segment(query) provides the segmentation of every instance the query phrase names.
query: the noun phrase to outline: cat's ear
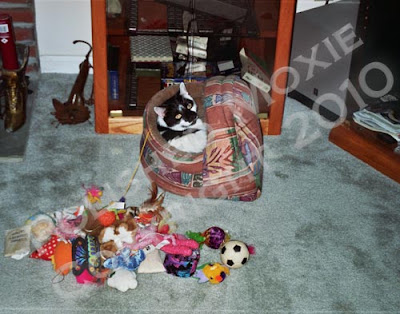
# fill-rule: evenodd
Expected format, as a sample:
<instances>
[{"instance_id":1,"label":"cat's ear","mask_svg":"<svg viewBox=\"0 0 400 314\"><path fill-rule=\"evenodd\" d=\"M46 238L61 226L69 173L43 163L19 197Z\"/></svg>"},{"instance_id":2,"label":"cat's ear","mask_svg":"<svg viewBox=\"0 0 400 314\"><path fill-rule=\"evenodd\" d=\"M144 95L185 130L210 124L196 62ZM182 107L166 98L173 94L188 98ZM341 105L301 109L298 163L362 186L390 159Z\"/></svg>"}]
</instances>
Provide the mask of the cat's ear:
<instances>
[{"instance_id":1,"label":"cat's ear","mask_svg":"<svg viewBox=\"0 0 400 314\"><path fill-rule=\"evenodd\" d=\"M185 84L182 81L180 84L180 95L185 98L187 97L184 97L189 95L186 88Z\"/></svg>"},{"instance_id":2,"label":"cat's ear","mask_svg":"<svg viewBox=\"0 0 400 314\"><path fill-rule=\"evenodd\" d=\"M156 107L158 106L154 107L154 110L159 117L163 118L165 117L166 109L167 108L159 107L160 106Z\"/></svg>"},{"instance_id":3,"label":"cat's ear","mask_svg":"<svg viewBox=\"0 0 400 314\"><path fill-rule=\"evenodd\" d=\"M180 95L183 99L187 99L192 101L194 104L194 99L189 94L186 88L186 86L183 82L181 83L180 84Z\"/></svg>"}]
</instances>

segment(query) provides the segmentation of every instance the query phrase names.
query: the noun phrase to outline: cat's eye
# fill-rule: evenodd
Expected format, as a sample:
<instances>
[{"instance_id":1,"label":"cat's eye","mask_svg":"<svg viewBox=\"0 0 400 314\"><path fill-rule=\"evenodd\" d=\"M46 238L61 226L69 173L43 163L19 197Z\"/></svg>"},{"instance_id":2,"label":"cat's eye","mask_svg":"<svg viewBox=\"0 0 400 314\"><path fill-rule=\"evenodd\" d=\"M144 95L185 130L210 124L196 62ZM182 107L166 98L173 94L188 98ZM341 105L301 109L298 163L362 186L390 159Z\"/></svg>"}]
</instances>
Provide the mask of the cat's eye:
<instances>
[{"instance_id":1,"label":"cat's eye","mask_svg":"<svg viewBox=\"0 0 400 314\"><path fill-rule=\"evenodd\" d=\"M194 106L190 103L188 104L187 105L187 109L189 109L189 110Z\"/></svg>"},{"instance_id":2,"label":"cat's eye","mask_svg":"<svg viewBox=\"0 0 400 314\"><path fill-rule=\"evenodd\" d=\"M182 114L178 114L175 116L175 120L176 118L177 120L182 118Z\"/></svg>"}]
</instances>

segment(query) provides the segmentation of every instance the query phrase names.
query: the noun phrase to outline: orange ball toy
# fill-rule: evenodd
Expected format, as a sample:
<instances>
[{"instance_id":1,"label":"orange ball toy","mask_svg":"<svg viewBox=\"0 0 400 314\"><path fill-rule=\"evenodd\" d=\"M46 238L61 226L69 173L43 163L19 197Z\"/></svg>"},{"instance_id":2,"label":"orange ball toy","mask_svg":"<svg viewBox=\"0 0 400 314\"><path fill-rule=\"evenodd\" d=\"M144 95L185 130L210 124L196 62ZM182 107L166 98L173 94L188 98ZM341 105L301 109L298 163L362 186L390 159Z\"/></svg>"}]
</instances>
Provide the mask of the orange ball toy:
<instances>
[{"instance_id":1,"label":"orange ball toy","mask_svg":"<svg viewBox=\"0 0 400 314\"><path fill-rule=\"evenodd\" d=\"M69 242L59 241L61 242L58 242L54 250L54 254L52 257L52 261L55 271L65 276L66 275L68 274L72 267L72 244Z\"/></svg>"},{"instance_id":2,"label":"orange ball toy","mask_svg":"<svg viewBox=\"0 0 400 314\"><path fill-rule=\"evenodd\" d=\"M115 222L116 218L114 213L110 211L106 210L101 210L99 213L98 220L102 226L106 227L110 226Z\"/></svg>"}]
</instances>

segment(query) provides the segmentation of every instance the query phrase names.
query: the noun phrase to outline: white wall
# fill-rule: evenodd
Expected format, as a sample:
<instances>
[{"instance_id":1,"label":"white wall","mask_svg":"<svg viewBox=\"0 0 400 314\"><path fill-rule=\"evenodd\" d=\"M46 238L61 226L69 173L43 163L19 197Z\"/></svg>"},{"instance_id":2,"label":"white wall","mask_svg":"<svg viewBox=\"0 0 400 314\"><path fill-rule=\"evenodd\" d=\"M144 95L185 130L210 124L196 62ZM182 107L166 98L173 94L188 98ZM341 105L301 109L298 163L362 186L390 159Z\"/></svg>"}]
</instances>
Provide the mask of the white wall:
<instances>
[{"instance_id":1,"label":"white wall","mask_svg":"<svg viewBox=\"0 0 400 314\"><path fill-rule=\"evenodd\" d=\"M311 10L301 12L296 14L293 37L290 66L296 70L300 77L300 81L295 90L315 102L321 96L328 93L333 93L338 96L341 100L345 101L347 91L339 89L344 81L349 77L352 53L345 54L333 34L348 24L352 26L353 30L348 30L345 35L350 34L356 27L359 3L360 0L343 0L336 3ZM315 60L330 63L331 65L325 69L320 66L315 66L313 72L313 78L307 79L309 64L301 62L295 61L300 55L310 59L312 54L311 48L319 44L316 55ZM325 101L323 105L327 109L336 114L340 115L340 109L334 101ZM340 57L336 61L323 43L327 37ZM318 94L315 96L314 89L318 89ZM358 42L358 37L354 39Z\"/></svg>"},{"instance_id":2,"label":"white wall","mask_svg":"<svg viewBox=\"0 0 400 314\"><path fill-rule=\"evenodd\" d=\"M327 0L298 0L297 3L296 11L297 13L305 11L319 7L325 5L326 1ZM330 0L329 3L330 4L340 1L341 0Z\"/></svg>"},{"instance_id":3,"label":"white wall","mask_svg":"<svg viewBox=\"0 0 400 314\"><path fill-rule=\"evenodd\" d=\"M35 0L36 22L41 72L75 73L79 73L79 65L83 60L88 50L87 45L81 43L73 44L73 40L84 40L91 43L92 39L91 30L91 21L90 0Z\"/></svg>"}]
</instances>

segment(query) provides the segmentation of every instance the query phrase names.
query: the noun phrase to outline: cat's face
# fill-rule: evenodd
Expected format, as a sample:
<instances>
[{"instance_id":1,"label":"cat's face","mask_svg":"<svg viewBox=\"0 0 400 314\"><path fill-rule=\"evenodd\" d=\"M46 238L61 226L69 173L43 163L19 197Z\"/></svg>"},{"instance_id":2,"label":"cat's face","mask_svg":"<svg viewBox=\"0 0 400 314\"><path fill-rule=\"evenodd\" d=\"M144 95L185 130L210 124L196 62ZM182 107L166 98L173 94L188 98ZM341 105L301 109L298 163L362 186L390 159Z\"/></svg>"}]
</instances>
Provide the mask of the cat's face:
<instances>
[{"instance_id":1,"label":"cat's face","mask_svg":"<svg viewBox=\"0 0 400 314\"><path fill-rule=\"evenodd\" d=\"M183 131L195 123L198 117L197 112L197 107L195 103L186 90L182 88L182 84L179 92L169 99L162 105L154 108L154 109L158 116L157 121L160 126L169 128L176 131Z\"/></svg>"}]
</instances>

